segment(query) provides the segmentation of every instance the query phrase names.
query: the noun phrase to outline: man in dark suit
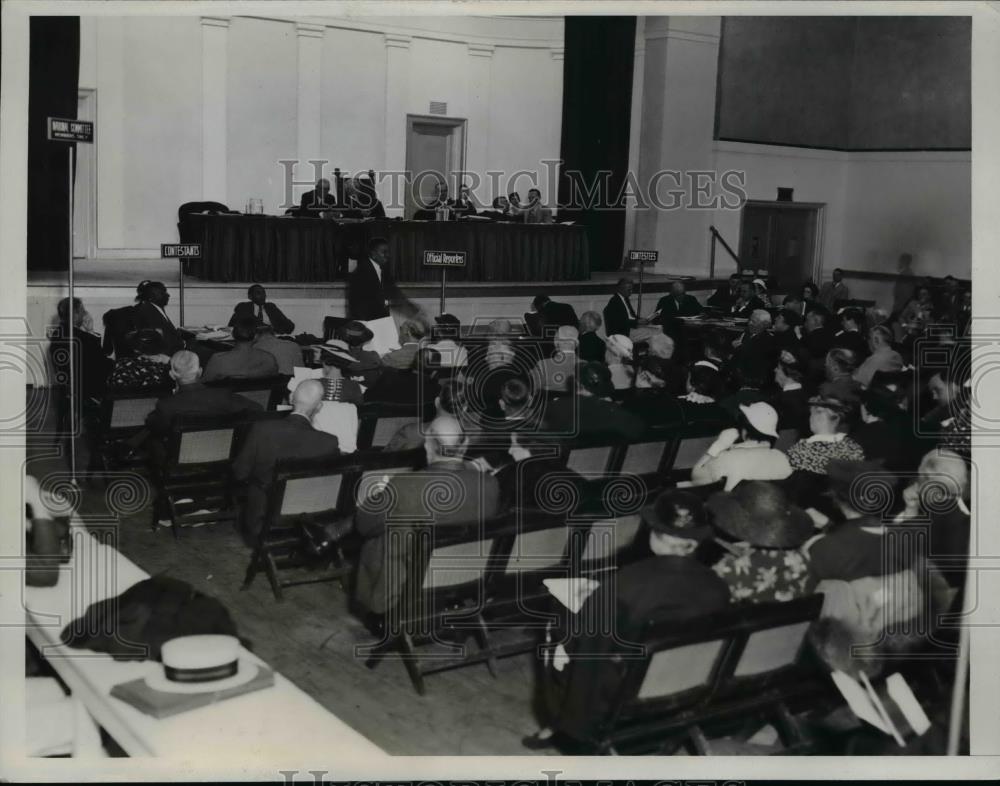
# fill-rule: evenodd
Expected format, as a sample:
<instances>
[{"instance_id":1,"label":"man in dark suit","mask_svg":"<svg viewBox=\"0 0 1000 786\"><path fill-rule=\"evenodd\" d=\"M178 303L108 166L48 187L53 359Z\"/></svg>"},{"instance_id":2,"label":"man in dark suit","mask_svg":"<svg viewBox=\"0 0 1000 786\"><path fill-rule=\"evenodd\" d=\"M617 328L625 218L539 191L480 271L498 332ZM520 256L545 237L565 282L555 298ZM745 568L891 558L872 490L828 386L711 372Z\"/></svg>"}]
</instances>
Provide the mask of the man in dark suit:
<instances>
[{"instance_id":1,"label":"man in dark suit","mask_svg":"<svg viewBox=\"0 0 1000 786\"><path fill-rule=\"evenodd\" d=\"M651 556L621 567L611 581L602 579L598 588L584 602L576 618L589 621L587 625L573 625L566 614L563 630L554 632L553 642L564 641L549 664L543 698L548 725L522 742L531 750L557 746L565 753L591 753L597 725L603 721L621 686L621 657L642 657L642 647L636 644L647 622L673 620L681 623L728 608L731 597L726 583L694 556L698 546L713 538L713 529L706 521L703 503L690 492L671 490L662 493L641 512ZM562 668L553 667L553 661L565 663Z\"/></svg>"},{"instance_id":2,"label":"man in dark suit","mask_svg":"<svg viewBox=\"0 0 1000 786\"><path fill-rule=\"evenodd\" d=\"M730 315L742 318L749 318L753 311L763 309L767 307L763 300L757 295L753 284L749 282L742 282L740 286L738 299L730 306Z\"/></svg>"},{"instance_id":3,"label":"man in dark suit","mask_svg":"<svg viewBox=\"0 0 1000 786\"><path fill-rule=\"evenodd\" d=\"M322 211L331 209L337 206L336 198L330 193L330 181L324 178L317 181L315 189L305 192L300 200L299 214L306 216L313 215L318 216Z\"/></svg>"},{"instance_id":4,"label":"man in dark suit","mask_svg":"<svg viewBox=\"0 0 1000 786\"><path fill-rule=\"evenodd\" d=\"M348 277L348 315L350 319L368 321L390 316L390 305L407 307L409 311L416 313L416 309L399 290L391 273L388 241L380 237L369 240L367 258L360 260L357 267Z\"/></svg>"},{"instance_id":5,"label":"man in dark suit","mask_svg":"<svg viewBox=\"0 0 1000 786\"><path fill-rule=\"evenodd\" d=\"M706 304L707 306L729 312L732 306L738 298L742 279L739 274L732 274L729 278L728 285L717 288L715 292L707 299Z\"/></svg>"},{"instance_id":6,"label":"man in dark suit","mask_svg":"<svg viewBox=\"0 0 1000 786\"><path fill-rule=\"evenodd\" d=\"M398 605L407 579L409 548L405 537L390 537L390 533L402 534L415 528L422 529L428 525L414 522L430 522L430 526L461 523L480 524L500 514L499 484L492 474L483 472L464 458L469 440L454 416L440 415L429 424L425 433L426 468L408 473L395 474L387 482L388 489L379 494L373 488L359 504L354 521L355 530L365 539L358 562L355 600L359 607L375 618L382 617ZM459 501L442 508L434 507L435 498ZM428 493L437 488L438 494Z\"/></svg>"},{"instance_id":7,"label":"man in dark suit","mask_svg":"<svg viewBox=\"0 0 1000 786\"><path fill-rule=\"evenodd\" d=\"M165 311L170 296L163 282L145 280L137 286L137 302L133 314L135 330L154 329L163 336L166 354L170 355L185 348L185 341Z\"/></svg>"},{"instance_id":8,"label":"man in dark suit","mask_svg":"<svg viewBox=\"0 0 1000 786\"><path fill-rule=\"evenodd\" d=\"M774 379L781 391L769 400L779 416L778 428L782 430L789 429L796 429L801 437L806 437L809 432L810 407L808 401L809 397L802 384L804 376L803 369L798 363L790 363L785 360L779 360L775 367Z\"/></svg>"},{"instance_id":9,"label":"man in dark suit","mask_svg":"<svg viewBox=\"0 0 1000 786\"><path fill-rule=\"evenodd\" d=\"M232 466L234 479L247 485L242 519L243 535L246 542L253 545L263 525L268 492L272 479L275 463L280 459L295 457L300 458L335 457L340 455L338 437L315 429L312 424L312 418L323 405L324 387L319 380L312 379L301 382L291 395L292 412L285 418L277 420L263 420L254 424Z\"/></svg>"},{"instance_id":10,"label":"man in dark suit","mask_svg":"<svg viewBox=\"0 0 1000 786\"><path fill-rule=\"evenodd\" d=\"M606 344L596 331L600 329L603 323L601 315L595 311L587 311L582 314L579 321L579 356L582 361L604 362L606 351Z\"/></svg>"},{"instance_id":11,"label":"man in dark suit","mask_svg":"<svg viewBox=\"0 0 1000 786\"><path fill-rule=\"evenodd\" d=\"M560 327L565 326L578 327L578 319L575 310L571 304L552 301L546 294L539 294L532 300L532 310L525 313L524 318L530 334L536 336L544 336L547 332L551 333ZM546 327L551 327L551 331L546 331Z\"/></svg>"},{"instance_id":12,"label":"man in dark suit","mask_svg":"<svg viewBox=\"0 0 1000 786\"><path fill-rule=\"evenodd\" d=\"M224 379L252 379L276 376L279 372L276 358L271 354L255 347L253 343L256 335L256 327L252 317L247 317L238 321L232 331L234 346L230 350L213 354L206 365L203 380L207 382Z\"/></svg>"},{"instance_id":13,"label":"man in dark suit","mask_svg":"<svg viewBox=\"0 0 1000 786\"><path fill-rule=\"evenodd\" d=\"M750 314L746 331L741 338L730 361L730 369L754 380L767 380L772 374L778 355L778 351L773 335L769 332L772 321L770 314L766 310L758 309Z\"/></svg>"},{"instance_id":14,"label":"man in dark suit","mask_svg":"<svg viewBox=\"0 0 1000 786\"><path fill-rule=\"evenodd\" d=\"M861 327L864 321L861 310L851 307L843 309L839 315L840 329L835 332L832 341L832 346L845 348L853 352L858 362L862 362L870 353L867 341L861 331Z\"/></svg>"},{"instance_id":15,"label":"man in dark suit","mask_svg":"<svg viewBox=\"0 0 1000 786\"><path fill-rule=\"evenodd\" d=\"M611 297L603 312L606 335L623 335L627 337L632 329L642 324L646 324L646 320L639 320L631 301L633 282L627 278L621 278L617 283L615 292Z\"/></svg>"},{"instance_id":16,"label":"man in dark suit","mask_svg":"<svg viewBox=\"0 0 1000 786\"><path fill-rule=\"evenodd\" d=\"M245 318L252 318L257 326L267 324L272 326L275 334L282 335L291 334L294 330L294 323L286 317L277 305L267 301L267 294L265 288L257 283L249 288L247 293L249 300L237 304L229 322L229 327L234 327L239 320Z\"/></svg>"},{"instance_id":17,"label":"man in dark suit","mask_svg":"<svg viewBox=\"0 0 1000 786\"><path fill-rule=\"evenodd\" d=\"M439 388L437 376L441 368L441 354L435 349L425 346L415 354L411 368L407 370L386 368L377 376L365 392L365 402L372 402L415 405L432 402L438 394Z\"/></svg>"},{"instance_id":18,"label":"man in dark suit","mask_svg":"<svg viewBox=\"0 0 1000 786\"><path fill-rule=\"evenodd\" d=\"M579 365L577 379L569 384L575 384L576 396L561 397L550 403L545 414L546 433L554 437L565 438L601 439L606 438L628 441L634 441L642 437L646 429L644 422L636 415L624 409L609 398L614 392L609 368L603 364L591 362Z\"/></svg>"},{"instance_id":19,"label":"man in dark suit","mask_svg":"<svg viewBox=\"0 0 1000 786\"><path fill-rule=\"evenodd\" d=\"M671 282L671 293L661 298L657 304L656 311L659 316L659 322L665 322L673 318L694 316L702 312L702 307L695 297L686 293L684 283L678 280Z\"/></svg>"}]
</instances>

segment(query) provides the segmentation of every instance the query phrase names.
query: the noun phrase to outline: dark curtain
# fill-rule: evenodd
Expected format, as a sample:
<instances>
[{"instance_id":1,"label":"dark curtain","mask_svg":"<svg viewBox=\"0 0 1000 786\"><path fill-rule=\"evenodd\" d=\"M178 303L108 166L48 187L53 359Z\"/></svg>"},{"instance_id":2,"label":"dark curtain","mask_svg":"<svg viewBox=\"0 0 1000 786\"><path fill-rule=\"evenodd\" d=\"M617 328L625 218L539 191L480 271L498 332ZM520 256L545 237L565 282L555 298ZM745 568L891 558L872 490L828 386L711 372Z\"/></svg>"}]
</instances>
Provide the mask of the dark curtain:
<instances>
[{"instance_id":1,"label":"dark curtain","mask_svg":"<svg viewBox=\"0 0 1000 786\"><path fill-rule=\"evenodd\" d=\"M625 223L624 200L618 198L624 186L628 164L635 25L635 17L565 17L565 30L561 154L563 162L559 185L560 218L576 220L588 227L591 267L595 270L617 270L621 262Z\"/></svg>"},{"instance_id":2,"label":"dark curtain","mask_svg":"<svg viewBox=\"0 0 1000 786\"><path fill-rule=\"evenodd\" d=\"M28 204L27 268L35 270L67 270L70 238L68 223L68 143L47 141L47 117L77 118L80 37L78 17L35 17L30 20L29 85Z\"/></svg>"}]
</instances>

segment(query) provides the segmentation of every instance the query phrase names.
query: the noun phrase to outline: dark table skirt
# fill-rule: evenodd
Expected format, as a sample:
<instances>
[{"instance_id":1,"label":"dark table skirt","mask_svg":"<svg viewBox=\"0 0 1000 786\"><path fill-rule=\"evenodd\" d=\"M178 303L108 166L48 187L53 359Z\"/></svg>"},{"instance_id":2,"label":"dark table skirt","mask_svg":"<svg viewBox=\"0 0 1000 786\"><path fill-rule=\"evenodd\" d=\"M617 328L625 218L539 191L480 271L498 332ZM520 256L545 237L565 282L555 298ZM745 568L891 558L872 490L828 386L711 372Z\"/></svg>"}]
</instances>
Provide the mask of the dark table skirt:
<instances>
[{"instance_id":1,"label":"dark table skirt","mask_svg":"<svg viewBox=\"0 0 1000 786\"><path fill-rule=\"evenodd\" d=\"M203 260L189 263L185 271L202 279L221 281L330 281L345 278L348 258L361 258L369 238L381 236L389 241L393 272L398 281L435 281L440 279L439 270L422 268L423 250L467 251L467 269L449 269L449 281L560 281L589 279L589 252L585 227L576 225L531 225L485 222L424 222L389 220L349 223L324 219L230 215L189 215L179 225L181 242L202 242Z\"/></svg>"}]
</instances>

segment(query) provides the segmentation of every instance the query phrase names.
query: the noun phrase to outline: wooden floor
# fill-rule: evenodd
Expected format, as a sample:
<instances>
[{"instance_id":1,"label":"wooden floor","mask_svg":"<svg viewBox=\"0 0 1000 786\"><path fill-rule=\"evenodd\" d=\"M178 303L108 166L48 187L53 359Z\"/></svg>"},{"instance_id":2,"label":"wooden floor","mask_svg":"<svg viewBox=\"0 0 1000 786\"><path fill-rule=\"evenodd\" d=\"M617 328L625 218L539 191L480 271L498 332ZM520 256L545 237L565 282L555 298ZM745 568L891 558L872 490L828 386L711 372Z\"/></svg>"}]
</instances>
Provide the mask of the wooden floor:
<instances>
[{"instance_id":1,"label":"wooden floor","mask_svg":"<svg viewBox=\"0 0 1000 786\"><path fill-rule=\"evenodd\" d=\"M374 641L347 611L347 597L337 583L315 584L289 588L283 603L275 602L265 577L259 576L249 591L239 591L250 552L229 525L219 524L181 531L177 540L167 528L153 533L150 528L148 507L118 521L119 550L151 574L163 572L223 601L252 650L332 712L389 753L396 755L526 755L519 739L536 728L531 708L535 681L532 655L517 656L499 661L497 678L493 679L484 663L427 677L427 695L417 696L401 662L392 655L371 672L354 654L354 646ZM50 472L66 473L66 461L51 457L52 444L38 440L29 445L27 471L39 478ZM103 487L82 483L81 515L105 518L110 514Z\"/></svg>"}]
</instances>

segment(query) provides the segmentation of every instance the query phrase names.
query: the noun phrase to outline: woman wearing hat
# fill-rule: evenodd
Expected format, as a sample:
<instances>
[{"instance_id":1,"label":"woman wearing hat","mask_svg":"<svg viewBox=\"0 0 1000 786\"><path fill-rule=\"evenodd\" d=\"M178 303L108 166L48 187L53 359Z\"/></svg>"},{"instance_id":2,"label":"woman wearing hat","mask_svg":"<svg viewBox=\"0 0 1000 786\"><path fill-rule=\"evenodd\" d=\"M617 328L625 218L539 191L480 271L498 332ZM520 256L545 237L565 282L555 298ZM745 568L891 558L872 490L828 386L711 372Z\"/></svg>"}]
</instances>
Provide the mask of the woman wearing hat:
<instances>
[{"instance_id":1,"label":"woman wearing hat","mask_svg":"<svg viewBox=\"0 0 1000 786\"><path fill-rule=\"evenodd\" d=\"M118 358L108 378L107 386L110 391L139 390L147 390L172 387L173 382L170 376L170 357L166 352L165 342L162 335L155 329L148 328L129 333L127 341L135 354Z\"/></svg>"},{"instance_id":2,"label":"woman wearing hat","mask_svg":"<svg viewBox=\"0 0 1000 786\"><path fill-rule=\"evenodd\" d=\"M606 340L605 364L611 372L612 384L616 390L628 389L632 387L635 371L631 364L633 359L633 343L630 338L619 334L609 336Z\"/></svg>"},{"instance_id":3,"label":"woman wearing hat","mask_svg":"<svg viewBox=\"0 0 1000 786\"><path fill-rule=\"evenodd\" d=\"M810 437L801 439L788 450L788 460L793 470L800 470L821 475L826 474L829 461L833 459L841 459L851 461L863 461L864 452L860 445L847 434L851 406L840 399L821 395L809 399L810 410L809 425L812 433Z\"/></svg>"},{"instance_id":4,"label":"woman wearing hat","mask_svg":"<svg viewBox=\"0 0 1000 786\"><path fill-rule=\"evenodd\" d=\"M732 540L727 542L719 541L726 553L713 566L713 571L727 583L733 603L786 601L809 594L812 582L806 558L799 549L814 533L813 521L808 514L790 503L783 490L774 484L760 481L746 481L733 491L716 493L707 500L706 507L717 530Z\"/></svg>"},{"instance_id":5,"label":"woman wearing hat","mask_svg":"<svg viewBox=\"0 0 1000 786\"><path fill-rule=\"evenodd\" d=\"M792 469L785 454L773 448L777 438L778 413L768 404L761 401L747 405L740 405L736 427L724 430L692 469L691 478L695 484L710 484L726 478L725 490L730 491L743 480L781 480L791 475Z\"/></svg>"},{"instance_id":6,"label":"woman wearing hat","mask_svg":"<svg viewBox=\"0 0 1000 786\"><path fill-rule=\"evenodd\" d=\"M376 352L363 349L363 346L372 340L374 333L365 325L361 321L353 320L342 325L339 331L338 339L346 345L347 351L352 357L354 361L349 370L349 375L363 377L366 385L370 385L382 371L383 367L380 357Z\"/></svg>"},{"instance_id":7,"label":"woman wearing hat","mask_svg":"<svg viewBox=\"0 0 1000 786\"><path fill-rule=\"evenodd\" d=\"M299 369L299 373L288 382L288 389L292 394L300 383L307 379L317 379L322 383L324 390L322 403L312 418L313 428L337 436L341 453L355 452L359 420L356 406L364 401L364 393L359 384L345 375L355 362L345 343L334 338L325 344L321 354L322 370L307 370Z\"/></svg>"},{"instance_id":8,"label":"woman wearing hat","mask_svg":"<svg viewBox=\"0 0 1000 786\"><path fill-rule=\"evenodd\" d=\"M557 747L567 752L587 753L598 723L603 720L622 680L618 662L622 653L642 654L634 643L649 620L675 620L679 623L725 609L731 599L725 582L693 556L698 546L712 537L712 527L706 523L703 504L690 492L671 490L661 493L652 504L642 509L642 519L647 528L651 557L621 567L613 577L607 576L585 601L575 617L567 616L565 636L550 632L550 641L568 640L565 646L559 644L551 655L547 653L543 697L547 725L521 742L530 749ZM607 619L607 613L614 608L614 619ZM587 625L572 624L577 620L587 620Z\"/></svg>"}]
</instances>

